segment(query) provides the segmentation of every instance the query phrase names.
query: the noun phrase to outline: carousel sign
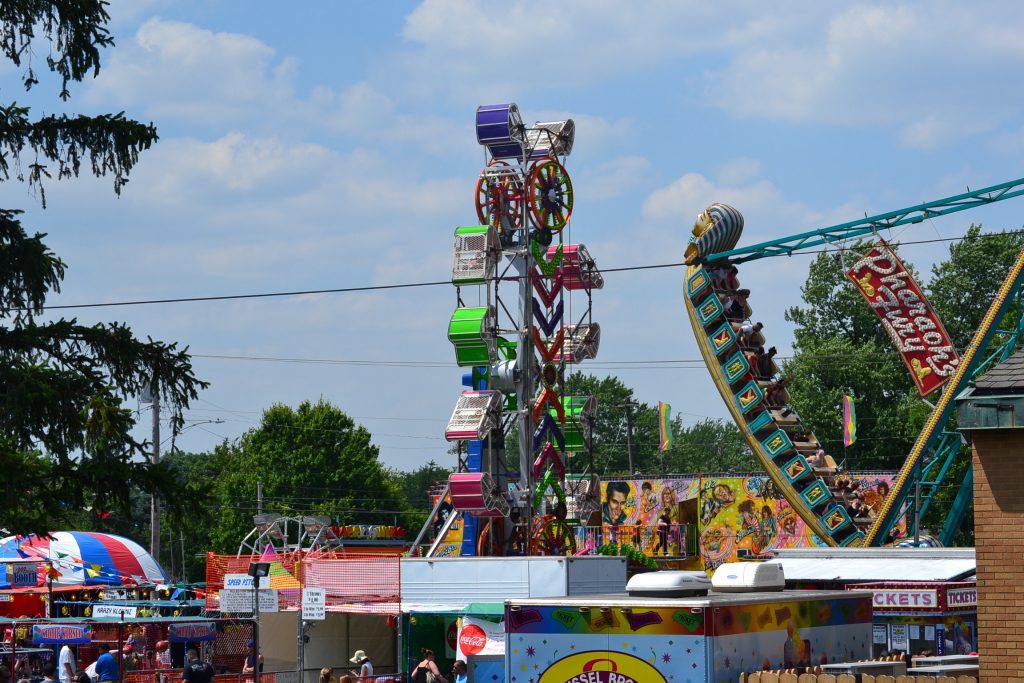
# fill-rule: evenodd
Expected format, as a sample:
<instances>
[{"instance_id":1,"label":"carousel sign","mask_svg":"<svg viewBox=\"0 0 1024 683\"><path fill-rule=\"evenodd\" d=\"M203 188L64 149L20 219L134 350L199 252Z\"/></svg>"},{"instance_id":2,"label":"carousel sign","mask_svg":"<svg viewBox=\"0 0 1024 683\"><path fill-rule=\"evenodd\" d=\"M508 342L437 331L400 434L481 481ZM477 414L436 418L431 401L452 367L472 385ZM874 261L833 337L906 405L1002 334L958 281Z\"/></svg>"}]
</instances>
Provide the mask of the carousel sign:
<instances>
[{"instance_id":1,"label":"carousel sign","mask_svg":"<svg viewBox=\"0 0 1024 683\"><path fill-rule=\"evenodd\" d=\"M958 354L938 316L905 266L883 240L864 255L846 273L879 318L887 334L901 355L921 397L926 396L943 385L951 377L959 362Z\"/></svg>"}]
</instances>

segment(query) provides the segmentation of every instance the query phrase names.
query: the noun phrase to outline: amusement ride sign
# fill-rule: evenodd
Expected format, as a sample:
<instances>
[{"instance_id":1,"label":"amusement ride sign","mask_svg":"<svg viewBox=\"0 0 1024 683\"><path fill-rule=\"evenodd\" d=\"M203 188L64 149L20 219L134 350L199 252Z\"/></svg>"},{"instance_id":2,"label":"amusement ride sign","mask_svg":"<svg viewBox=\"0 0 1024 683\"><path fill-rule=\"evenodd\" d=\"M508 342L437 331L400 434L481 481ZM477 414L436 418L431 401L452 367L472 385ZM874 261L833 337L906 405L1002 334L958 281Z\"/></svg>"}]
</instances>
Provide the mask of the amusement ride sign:
<instances>
[{"instance_id":1,"label":"amusement ride sign","mask_svg":"<svg viewBox=\"0 0 1024 683\"><path fill-rule=\"evenodd\" d=\"M959 362L958 354L940 320L906 267L883 240L865 254L846 273L879 318L887 334L900 353L921 396L926 396L941 386L951 377Z\"/></svg>"}]
</instances>

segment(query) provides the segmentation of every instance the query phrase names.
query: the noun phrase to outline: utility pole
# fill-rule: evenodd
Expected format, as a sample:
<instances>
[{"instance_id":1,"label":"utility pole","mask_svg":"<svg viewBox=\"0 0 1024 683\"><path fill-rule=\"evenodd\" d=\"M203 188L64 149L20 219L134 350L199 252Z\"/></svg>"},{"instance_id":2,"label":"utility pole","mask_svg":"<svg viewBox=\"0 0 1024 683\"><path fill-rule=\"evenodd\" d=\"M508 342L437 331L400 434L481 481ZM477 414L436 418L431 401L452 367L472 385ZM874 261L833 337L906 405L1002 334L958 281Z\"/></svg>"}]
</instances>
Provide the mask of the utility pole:
<instances>
[{"instance_id":1,"label":"utility pole","mask_svg":"<svg viewBox=\"0 0 1024 683\"><path fill-rule=\"evenodd\" d=\"M626 436L629 474L632 475L635 471L633 437L632 409L640 405L634 400L627 400L621 407L625 408L626 431Z\"/></svg>"},{"instance_id":2,"label":"utility pole","mask_svg":"<svg viewBox=\"0 0 1024 683\"><path fill-rule=\"evenodd\" d=\"M152 405L152 446L151 463L156 466L160 460L160 416L159 389L155 375L150 388ZM157 493L154 489L151 496L151 530L150 553L156 561L160 562L160 521L159 498Z\"/></svg>"},{"instance_id":3,"label":"utility pole","mask_svg":"<svg viewBox=\"0 0 1024 683\"><path fill-rule=\"evenodd\" d=\"M921 467L920 464L915 468L916 476L914 495L914 513L913 517L914 531L914 548L919 547L920 541L920 504L921 482Z\"/></svg>"}]
</instances>

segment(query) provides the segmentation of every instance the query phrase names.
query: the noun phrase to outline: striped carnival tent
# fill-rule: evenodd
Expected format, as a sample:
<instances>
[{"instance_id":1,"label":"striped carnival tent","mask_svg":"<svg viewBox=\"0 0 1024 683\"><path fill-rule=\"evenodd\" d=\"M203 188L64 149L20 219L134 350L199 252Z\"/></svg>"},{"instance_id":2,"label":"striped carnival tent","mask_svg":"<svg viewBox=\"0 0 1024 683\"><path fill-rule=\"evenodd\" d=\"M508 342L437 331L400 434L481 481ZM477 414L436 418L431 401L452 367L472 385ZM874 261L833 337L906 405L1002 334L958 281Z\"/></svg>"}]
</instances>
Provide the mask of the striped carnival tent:
<instances>
[{"instance_id":1,"label":"striped carnival tent","mask_svg":"<svg viewBox=\"0 0 1024 683\"><path fill-rule=\"evenodd\" d=\"M121 536L92 532L61 531L52 533L50 538L35 536L13 536L0 540L0 563L12 561L26 562L34 560L38 562L39 585L45 585L47 578L47 566L52 565L51 573L54 585L129 585L170 583L167 574L155 559L137 543ZM5 580L5 572L0 575L0 588Z\"/></svg>"}]
</instances>

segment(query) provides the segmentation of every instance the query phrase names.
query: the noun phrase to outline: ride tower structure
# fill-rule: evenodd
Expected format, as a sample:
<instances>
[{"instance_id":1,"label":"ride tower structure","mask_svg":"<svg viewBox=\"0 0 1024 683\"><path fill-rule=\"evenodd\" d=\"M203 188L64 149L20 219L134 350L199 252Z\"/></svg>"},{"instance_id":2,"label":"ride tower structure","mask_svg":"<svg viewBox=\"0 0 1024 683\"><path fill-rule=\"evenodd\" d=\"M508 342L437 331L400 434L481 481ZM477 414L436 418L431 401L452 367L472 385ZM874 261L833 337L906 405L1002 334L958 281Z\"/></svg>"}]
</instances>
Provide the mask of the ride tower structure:
<instances>
[{"instance_id":1,"label":"ride tower structure","mask_svg":"<svg viewBox=\"0 0 1024 683\"><path fill-rule=\"evenodd\" d=\"M457 305L447 329L459 366L466 368L462 391L445 432L447 440L459 443L459 470L450 476L445 492L453 509L428 553L433 556L456 518L462 521L461 555L564 554L575 552L575 534L569 514L588 515L597 509L596 486L579 487L579 476L567 495L566 476L586 468L576 456L588 450L596 405L592 397L565 395L565 366L596 356L600 341L600 326L592 320L592 291L603 287L603 278L584 244L570 244L570 222L574 201L573 187L564 163L574 144L575 124L571 119L525 125L515 103L480 106L476 113L476 134L486 159L475 186L476 225L458 227L455 232L452 276Z\"/></svg>"}]
</instances>

